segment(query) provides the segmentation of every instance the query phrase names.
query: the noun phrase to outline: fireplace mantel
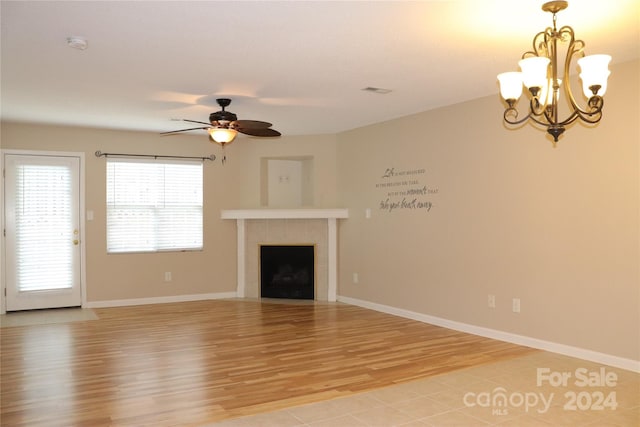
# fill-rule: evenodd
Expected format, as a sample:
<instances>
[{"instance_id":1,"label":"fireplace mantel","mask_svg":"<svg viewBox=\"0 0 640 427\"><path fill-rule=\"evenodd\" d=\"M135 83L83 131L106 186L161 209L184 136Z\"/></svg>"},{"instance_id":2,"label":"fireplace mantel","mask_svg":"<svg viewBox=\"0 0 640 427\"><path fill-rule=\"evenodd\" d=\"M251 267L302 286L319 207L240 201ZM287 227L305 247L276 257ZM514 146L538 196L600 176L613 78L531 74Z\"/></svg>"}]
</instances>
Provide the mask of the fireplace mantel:
<instances>
[{"instance_id":1,"label":"fireplace mantel","mask_svg":"<svg viewBox=\"0 0 640 427\"><path fill-rule=\"evenodd\" d=\"M247 260L246 235L246 220L280 220L284 219L313 220L327 220L327 226L327 295L321 298L330 301L336 301L337 297L337 219L343 219L348 218L348 209L251 209L221 210L221 219L235 219L237 224L237 296L243 299L246 295L246 264Z\"/></svg>"},{"instance_id":2,"label":"fireplace mantel","mask_svg":"<svg viewBox=\"0 0 640 427\"><path fill-rule=\"evenodd\" d=\"M348 209L239 209L237 210L221 210L221 219L333 219L348 218Z\"/></svg>"}]
</instances>

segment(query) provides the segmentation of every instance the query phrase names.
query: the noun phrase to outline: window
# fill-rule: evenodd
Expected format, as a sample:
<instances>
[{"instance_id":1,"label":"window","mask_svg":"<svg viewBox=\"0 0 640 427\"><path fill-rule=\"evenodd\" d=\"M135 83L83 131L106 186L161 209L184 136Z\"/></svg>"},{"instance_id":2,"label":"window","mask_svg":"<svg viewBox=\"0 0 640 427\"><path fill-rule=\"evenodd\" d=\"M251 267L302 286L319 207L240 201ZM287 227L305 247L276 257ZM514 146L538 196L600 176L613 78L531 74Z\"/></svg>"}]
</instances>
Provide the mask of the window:
<instances>
[{"instance_id":1,"label":"window","mask_svg":"<svg viewBox=\"0 0 640 427\"><path fill-rule=\"evenodd\" d=\"M177 161L147 161L139 160L107 159L107 253L168 251L175 250L198 250L203 248L203 167L201 162Z\"/></svg>"}]
</instances>

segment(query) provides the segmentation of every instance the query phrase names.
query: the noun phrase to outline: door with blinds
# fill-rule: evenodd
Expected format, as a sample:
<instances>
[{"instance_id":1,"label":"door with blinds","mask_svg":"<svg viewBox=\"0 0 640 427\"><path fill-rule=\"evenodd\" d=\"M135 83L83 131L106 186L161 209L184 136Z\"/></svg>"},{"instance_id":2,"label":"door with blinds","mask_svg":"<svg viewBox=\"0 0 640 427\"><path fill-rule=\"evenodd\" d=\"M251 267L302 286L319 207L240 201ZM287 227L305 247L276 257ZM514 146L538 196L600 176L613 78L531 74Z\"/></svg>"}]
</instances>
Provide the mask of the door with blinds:
<instances>
[{"instance_id":1,"label":"door with blinds","mask_svg":"<svg viewBox=\"0 0 640 427\"><path fill-rule=\"evenodd\" d=\"M5 194L6 311L46 308L82 306L81 285L80 170L80 158L76 156L4 154Z\"/></svg>"}]
</instances>

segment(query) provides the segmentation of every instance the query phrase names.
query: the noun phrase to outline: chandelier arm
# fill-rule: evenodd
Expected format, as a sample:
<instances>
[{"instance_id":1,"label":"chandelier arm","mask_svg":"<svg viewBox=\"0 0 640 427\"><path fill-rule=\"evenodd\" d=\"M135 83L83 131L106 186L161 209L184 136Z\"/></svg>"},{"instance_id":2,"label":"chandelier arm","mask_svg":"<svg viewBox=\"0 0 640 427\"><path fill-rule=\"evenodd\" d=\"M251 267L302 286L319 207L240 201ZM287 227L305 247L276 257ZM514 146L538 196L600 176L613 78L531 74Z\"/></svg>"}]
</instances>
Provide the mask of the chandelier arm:
<instances>
[{"instance_id":1,"label":"chandelier arm","mask_svg":"<svg viewBox=\"0 0 640 427\"><path fill-rule=\"evenodd\" d=\"M553 117L550 115L554 112L551 110L547 111L545 111L544 118L545 116L546 122L547 123L540 123L543 124L546 126L553 125L557 124Z\"/></svg>"},{"instance_id":2,"label":"chandelier arm","mask_svg":"<svg viewBox=\"0 0 640 427\"><path fill-rule=\"evenodd\" d=\"M576 100L571 87L570 76L571 65L575 56L584 57L584 49L585 43L581 40L575 40L574 30L569 26L565 26L560 29L559 33L560 37L568 37L569 44L567 51L564 67L564 77L565 83L564 92L573 111L570 117L565 121L569 120L573 121L576 118L570 119L577 114L582 118L583 117L590 114L588 111L581 109Z\"/></svg>"},{"instance_id":3,"label":"chandelier arm","mask_svg":"<svg viewBox=\"0 0 640 427\"><path fill-rule=\"evenodd\" d=\"M584 41L575 39L573 29L569 26L563 26L560 31L560 35L569 35L569 45L567 51L567 56L565 61L564 78L566 82L564 92L573 111L571 115L561 123L563 125L572 123L579 118L583 121L592 124L598 123L601 119L602 115L603 99L601 96L595 95L589 98L586 108L581 108L576 100L570 85L570 73L572 61L576 57L584 57L584 49L585 45Z\"/></svg>"},{"instance_id":4,"label":"chandelier arm","mask_svg":"<svg viewBox=\"0 0 640 427\"><path fill-rule=\"evenodd\" d=\"M579 109L574 112L574 115L578 118L587 123L594 124L598 123L602 117L602 110L601 108L596 111L592 112L585 112Z\"/></svg>"},{"instance_id":5,"label":"chandelier arm","mask_svg":"<svg viewBox=\"0 0 640 427\"><path fill-rule=\"evenodd\" d=\"M514 125L518 125L523 123L527 121L532 115L531 113L527 114L526 116L521 119L518 120L518 114L519 116L517 109L513 107L509 107L505 109L503 116L504 121L509 124ZM514 120L510 119L510 115L514 117Z\"/></svg>"},{"instance_id":6,"label":"chandelier arm","mask_svg":"<svg viewBox=\"0 0 640 427\"><path fill-rule=\"evenodd\" d=\"M551 125L555 125L553 122L549 121L548 116L547 118L547 113L544 113L544 116L546 120L547 121L538 119L534 116L532 116L530 117L532 121L546 128L547 128Z\"/></svg>"},{"instance_id":7,"label":"chandelier arm","mask_svg":"<svg viewBox=\"0 0 640 427\"><path fill-rule=\"evenodd\" d=\"M597 95L592 96L587 102L587 108L581 108L576 101L572 91L570 85L566 84L564 93L567 97L570 104L574 111L573 115L575 115L585 122L594 124L600 121L602 116L603 98ZM566 78L568 81L570 62L568 58L565 68L565 80ZM578 50L569 53L573 55L580 54L584 55L582 52L582 46ZM580 43L584 46L583 42L579 40L575 43Z\"/></svg>"},{"instance_id":8,"label":"chandelier arm","mask_svg":"<svg viewBox=\"0 0 640 427\"><path fill-rule=\"evenodd\" d=\"M602 110L604 101L602 97L596 95L589 99L589 104L593 109L590 111L584 111L580 108L576 107L572 114L566 119L558 124L562 125L566 125L571 123L578 119L578 118L587 123L592 124L596 124L601 120L602 116Z\"/></svg>"},{"instance_id":9,"label":"chandelier arm","mask_svg":"<svg viewBox=\"0 0 640 427\"><path fill-rule=\"evenodd\" d=\"M553 123L548 116L548 111L543 110L537 113L534 111L530 110L526 116L521 119L517 120L518 112L514 107L510 107L506 109L503 116L504 121L512 125L518 125L530 120L539 125L546 127ZM514 118L513 120L508 117L511 112ZM542 115L546 120L539 119ZM533 105L534 101L533 99L530 104Z\"/></svg>"},{"instance_id":10,"label":"chandelier arm","mask_svg":"<svg viewBox=\"0 0 640 427\"><path fill-rule=\"evenodd\" d=\"M602 117L602 112L604 101L601 96L595 95L590 98L587 103L589 109L587 110L582 108L578 105L570 92L566 94L572 107L574 111L571 116L575 116L588 123L594 124L599 122ZM565 92L569 92L566 89Z\"/></svg>"},{"instance_id":11,"label":"chandelier arm","mask_svg":"<svg viewBox=\"0 0 640 427\"><path fill-rule=\"evenodd\" d=\"M545 112L545 116L551 126L557 125L559 121L559 98L558 90L560 83L558 76L558 41L563 39L563 29L561 29L559 33L556 29L556 16L554 12L553 18L554 24L553 33L549 43L549 49L550 53L549 57L551 62L551 77L547 83L548 90L552 94L550 108ZM568 35L572 38L570 30Z\"/></svg>"},{"instance_id":12,"label":"chandelier arm","mask_svg":"<svg viewBox=\"0 0 640 427\"><path fill-rule=\"evenodd\" d=\"M572 91L570 81L570 73L571 67L574 57L578 56L583 57L585 43L581 40L576 40L574 30L569 26L564 26L544 40L550 42L547 46L549 54L553 62L552 70L553 74L549 86L551 91L554 86L560 85L557 73L557 41L562 40L568 43L563 73L563 78L565 83L564 92L567 97L568 103L572 110L571 114L564 120L560 120L558 116L558 99L554 93L551 108L545 108L544 115L547 123L536 120L537 123L547 126L565 126L574 122L579 118L588 123L596 123L600 121L602 115L601 111L603 102L601 97L592 97L588 103L590 110L585 110L579 106Z\"/></svg>"},{"instance_id":13,"label":"chandelier arm","mask_svg":"<svg viewBox=\"0 0 640 427\"><path fill-rule=\"evenodd\" d=\"M546 114L547 107L546 104L541 104L540 101L537 97L532 97L530 101L530 111L532 116L542 116Z\"/></svg>"},{"instance_id":14,"label":"chandelier arm","mask_svg":"<svg viewBox=\"0 0 640 427\"><path fill-rule=\"evenodd\" d=\"M546 57L551 59L554 47L554 40L556 33L555 28L548 27L543 31L540 32L535 35L532 42L533 50L523 53L522 59L533 57ZM533 115L541 116L546 112L548 99L547 98L543 99L541 104L539 97L532 96L530 103L530 109Z\"/></svg>"},{"instance_id":15,"label":"chandelier arm","mask_svg":"<svg viewBox=\"0 0 640 427\"><path fill-rule=\"evenodd\" d=\"M591 124L595 124L600 121L602 116L602 112L600 111L597 116L593 115L581 115L580 111L576 110L564 120L556 122L551 120L546 112L545 115L547 122L540 121L532 117L530 118L539 124L547 127L552 126L565 126L575 122L578 118L587 123Z\"/></svg>"},{"instance_id":16,"label":"chandelier arm","mask_svg":"<svg viewBox=\"0 0 640 427\"><path fill-rule=\"evenodd\" d=\"M565 126L572 123L579 117L578 113L574 110L567 118L562 121L559 121L555 123L551 123L554 125L561 126Z\"/></svg>"},{"instance_id":17,"label":"chandelier arm","mask_svg":"<svg viewBox=\"0 0 640 427\"><path fill-rule=\"evenodd\" d=\"M524 52L521 59L525 59L529 57L543 56L548 57L548 43L553 34L553 29L549 27L542 31L536 34L533 39L532 44L533 50Z\"/></svg>"}]
</instances>

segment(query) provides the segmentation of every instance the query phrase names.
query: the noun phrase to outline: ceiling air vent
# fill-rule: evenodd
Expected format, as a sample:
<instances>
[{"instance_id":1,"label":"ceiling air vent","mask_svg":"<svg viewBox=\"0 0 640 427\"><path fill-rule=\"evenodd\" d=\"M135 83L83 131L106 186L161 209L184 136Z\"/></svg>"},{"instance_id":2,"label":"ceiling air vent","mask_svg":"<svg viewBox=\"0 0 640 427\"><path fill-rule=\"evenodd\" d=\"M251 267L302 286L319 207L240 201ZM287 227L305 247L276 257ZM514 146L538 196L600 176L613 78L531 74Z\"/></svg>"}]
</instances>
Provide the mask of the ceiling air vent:
<instances>
[{"instance_id":1,"label":"ceiling air vent","mask_svg":"<svg viewBox=\"0 0 640 427\"><path fill-rule=\"evenodd\" d=\"M366 87L362 89L363 91L375 93L380 94L387 94L393 91L391 89L387 89L375 87Z\"/></svg>"}]
</instances>

